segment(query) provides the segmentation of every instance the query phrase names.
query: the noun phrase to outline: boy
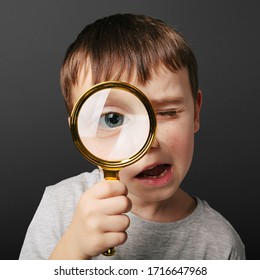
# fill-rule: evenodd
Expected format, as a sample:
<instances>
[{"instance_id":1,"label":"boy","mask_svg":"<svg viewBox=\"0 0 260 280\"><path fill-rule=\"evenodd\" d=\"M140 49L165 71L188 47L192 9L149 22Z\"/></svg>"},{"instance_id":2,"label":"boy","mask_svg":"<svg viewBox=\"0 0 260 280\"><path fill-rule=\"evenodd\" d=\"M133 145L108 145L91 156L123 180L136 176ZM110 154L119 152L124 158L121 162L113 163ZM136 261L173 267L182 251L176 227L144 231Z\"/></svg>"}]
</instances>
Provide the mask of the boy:
<instances>
[{"instance_id":1,"label":"boy","mask_svg":"<svg viewBox=\"0 0 260 280\"><path fill-rule=\"evenodd\" d=\"M116 247L116 254L109 259L245 259L244 246L238 235L229 223L205 202L184 192L179 186L189 169L192 160L194 140L194 134L199 130L202 93L198 88L197 65L193 52L178 32L161 21L149 17L126 14L119 14L98 20L84 29L67 51L61 71L61 86L69 114L80 95L93 85L103 81L112 80L128 82L142 90L151 102L155 110L157 119L157 131L156 138L147 154L141 160L119 171L120 181L104 181L102 172L97 169L90 173L84 173L47 188L27 233L20 257L22 259L108 259L101 253L112 247Z\"/></svg>"}]
</instances>

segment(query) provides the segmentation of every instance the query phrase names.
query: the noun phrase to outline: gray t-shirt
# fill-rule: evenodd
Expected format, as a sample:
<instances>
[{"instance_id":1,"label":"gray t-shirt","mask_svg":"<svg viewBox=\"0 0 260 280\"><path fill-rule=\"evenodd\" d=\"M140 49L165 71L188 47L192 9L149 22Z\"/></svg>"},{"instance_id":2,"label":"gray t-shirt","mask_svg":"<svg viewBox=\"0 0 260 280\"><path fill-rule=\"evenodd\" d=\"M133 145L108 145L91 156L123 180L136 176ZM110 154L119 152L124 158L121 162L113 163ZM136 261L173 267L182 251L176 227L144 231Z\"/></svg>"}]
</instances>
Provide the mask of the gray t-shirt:
<instances>
[{"instance_id":1,"label":"gray t-shirt","mask_svg":"<svg viewBox=\"0 0 260 280\"><path fill-rule=\"evenodd\" d=\"M161 223L144 220L130 212L128 214L131 221L130 226L127 231L128 237L127 242L116 248L116 254L108 259L173 259L189 260L214 259L245 259L245 253L244 246L239 236L227 220L220 214L210 207L207 202L201 200L197 198L197 206L192 214L180 221L167 223ZM97 182L103 179L102 173L97 169L90 173L84 173L63 181L53 186L47 187L39 206L28 229L20 255L20 259L48 259L52 251L70 223L76 206L79 199L83 192ZM97 259L107 259L108 257L101 255L94 258Z\"/></svg>"}]
</instances>

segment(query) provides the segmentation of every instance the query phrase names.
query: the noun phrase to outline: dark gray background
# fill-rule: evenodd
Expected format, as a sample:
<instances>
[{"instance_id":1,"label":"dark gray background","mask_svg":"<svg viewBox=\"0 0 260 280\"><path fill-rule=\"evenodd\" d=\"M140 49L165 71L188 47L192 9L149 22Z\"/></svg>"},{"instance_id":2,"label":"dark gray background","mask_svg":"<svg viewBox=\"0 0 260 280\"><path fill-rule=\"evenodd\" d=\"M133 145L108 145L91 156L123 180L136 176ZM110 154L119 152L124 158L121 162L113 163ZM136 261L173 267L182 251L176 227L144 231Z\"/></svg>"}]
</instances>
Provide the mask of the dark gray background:
<instances>
[{"instance_id":1,"label":"dark gray background","mask_svg":"<svg viewBox=\"0 0 260 280\"><path fill-rule=\"evenodd\" d=\"M43 1L29 0L20 1L8 0L0 3L0 62L1 108L0 112L1 122L1 162L0 214L1 220L0 259L17 259L27 227L39 203L45 187L68 177L93 168L82 157L72 143L67 123L67 118L59 86L59 67L67 47L83 27L97 18L120 12L128 12L145 14L160 18L178 29L191 44L198 60L199 66L200 86L204 93L201 128L196 137L196 148L192 167L183 185L186 190L206 200L229 220L237 230L246 246L248 259L260 259L259 200L259 124L260 115L259 104L260 85L259 78L260 23L258 1L193 0L128 1L121 0L115 1L83 1L47 0Z\"/></svg>"}]
</instances>

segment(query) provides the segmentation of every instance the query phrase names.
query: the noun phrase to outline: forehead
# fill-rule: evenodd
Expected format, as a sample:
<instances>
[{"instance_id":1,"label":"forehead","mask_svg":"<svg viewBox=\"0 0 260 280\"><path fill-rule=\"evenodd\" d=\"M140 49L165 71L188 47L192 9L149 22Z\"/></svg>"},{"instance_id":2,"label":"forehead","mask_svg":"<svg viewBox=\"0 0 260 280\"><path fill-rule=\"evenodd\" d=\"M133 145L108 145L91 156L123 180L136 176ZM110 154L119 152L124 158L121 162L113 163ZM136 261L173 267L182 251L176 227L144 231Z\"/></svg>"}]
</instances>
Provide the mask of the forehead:
<instances>
[{"instance_id":1,"label":"forehead","mask_svg":"<svg viewBox=\"0 0 260 280\"><path fill-rule=\"evenodd\" d=\"M182 101L189 99L193 100L192 99L192 93L187 70L184 67L176 72L172 72L166 69L162 69L153 75L151 80L145 85L139 85L139 89L144 92L147 97L148 97L152 104L157 105L163 105L170 102L175 101L175 102Z\"/></svg>"},{"instance_id":2,"label":"forehead","mask_svg":"<svg viewBox=\"0 0 260 280\"><path fill-rule=\"evenodd\" d=\"M156 72L153 71L150 79L144 84L140 84L135 73L130 78L126 79L123 75L120 79L120 81L129 83L140 89L150 100L154 104L159 105L172 100L173 99L179 100L187 98L192 98L192 94L189 79L188 73L185 67L175 72L170 71L164 67L159 67ZM93 84L91 67L85 65L80 71L78 77L77 82L72 88L71 94L73 105L75 104L79 97L95 84Z\"/></svg>"}]
</instances>

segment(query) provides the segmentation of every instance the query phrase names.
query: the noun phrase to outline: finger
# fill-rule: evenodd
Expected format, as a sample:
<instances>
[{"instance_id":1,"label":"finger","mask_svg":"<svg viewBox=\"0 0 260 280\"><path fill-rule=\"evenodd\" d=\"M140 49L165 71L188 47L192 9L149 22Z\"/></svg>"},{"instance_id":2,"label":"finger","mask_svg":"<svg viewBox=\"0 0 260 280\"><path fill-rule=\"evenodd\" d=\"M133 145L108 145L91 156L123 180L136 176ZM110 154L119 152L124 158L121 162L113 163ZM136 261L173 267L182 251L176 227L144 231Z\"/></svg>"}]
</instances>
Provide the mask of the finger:
<instances>
[{"instance_id":1,"label":"finger","mask_svg":"<svg viewBox=\"0 0 260 280\"><path fill-rule=\"evenodd\" d=\"M125 232L110 232L106 233L102 236L104 237L102 241L102 247L105 248L101 253L105 251L110 248L115 247L116 247L123 244L127 239L127 233Z\"/></svg>"},{"instance_id":2,"label":"finger","mask_svg":"<svg viewBox=\"0 0 260 280\"><path fill-rule=\"evenodd\" d=\"M123 214L121 215L113 215L107 216L103 219L101 229L104 232L121 232L126 231L130 224L130 220L129 217Z\"/></svg>"},{"instance_id":3,"label":"finger","mask_svg":"<svg viewBox=\"0 0 260 280\"><path fill-rule=\"evenodd\" d=\"M127 195L128 191L126 187L121 181L117 180L103 180L95 185L94 187L89 190L92 196L98 199L110 198L111 197L122 195Z\"/></svg>"},{"instance_id":4,"label":"finger","mask_svg":"<svg viewBox=\"0 0 260 280\"><path fill-rule=\"evenodd\" d=\"M109 198L98 200L96 204L96 209L98 212L103 213L107 215L116 215L129 212L130 211L132 207L132 203L131 201L128 197L124 195L119 195L121 196L117 196Z\"/></svg>"}]
</instances>

